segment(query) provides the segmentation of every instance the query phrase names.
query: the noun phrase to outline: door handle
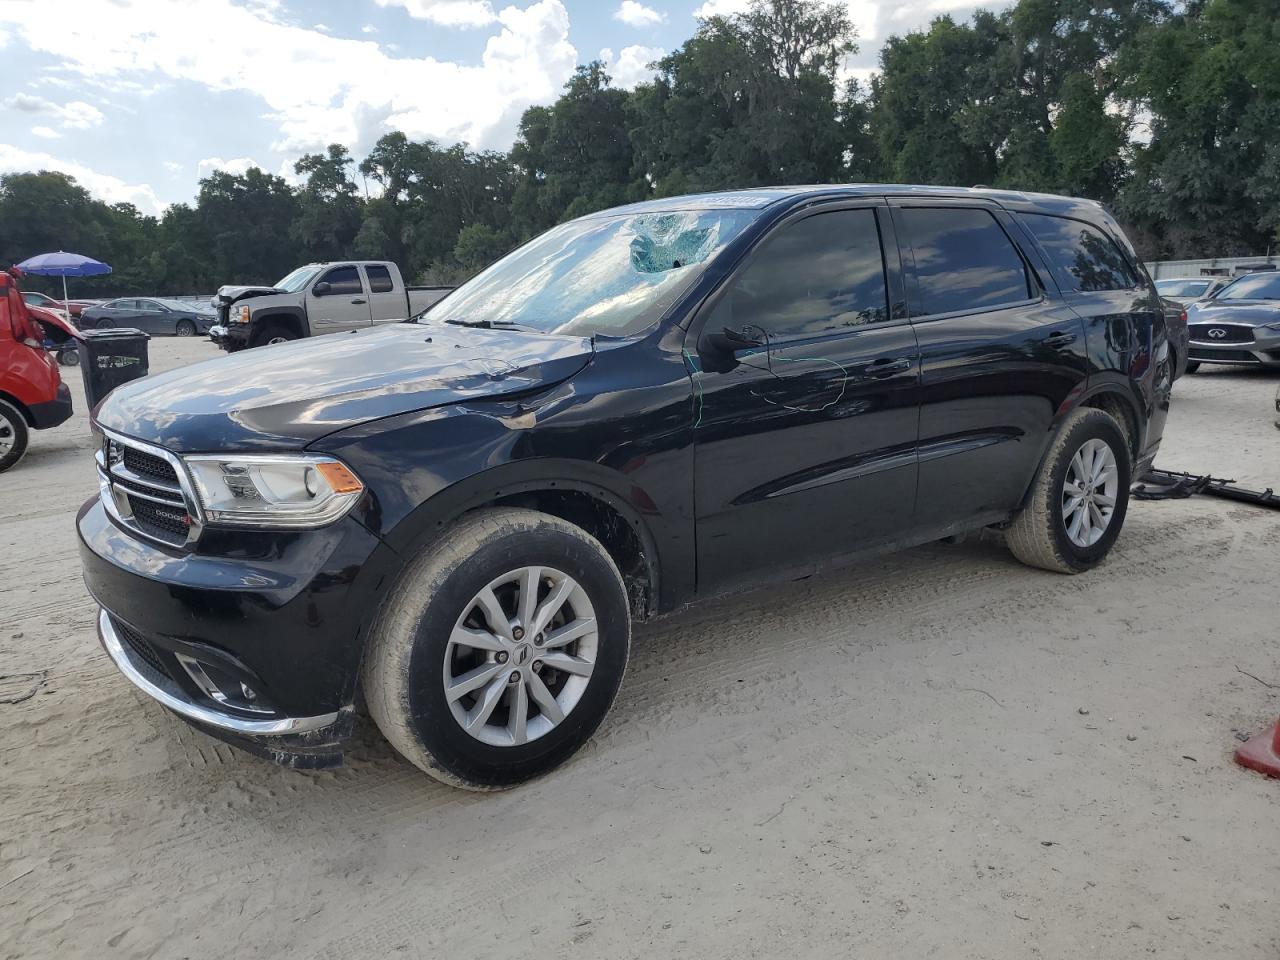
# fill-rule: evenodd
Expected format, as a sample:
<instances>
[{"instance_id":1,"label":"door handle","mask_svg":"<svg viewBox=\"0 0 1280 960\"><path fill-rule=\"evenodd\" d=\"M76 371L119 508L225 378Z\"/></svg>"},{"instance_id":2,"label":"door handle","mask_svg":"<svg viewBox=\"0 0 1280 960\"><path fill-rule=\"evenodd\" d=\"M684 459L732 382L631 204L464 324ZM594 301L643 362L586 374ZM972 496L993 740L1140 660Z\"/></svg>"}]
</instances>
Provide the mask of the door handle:
<instances>
[{"instance_id":1,"label":"door handle","mask_svg":"<svg viewBox=\"0 0 1280 960\"><path fill-rule=\"evenodd\" d=\"M362 298L355 298L350 301L352 305L362 305L366 303L366 300Z\"/></svg>"},{"instance_id":2,"label":"door handle","mask_svg":"<svg viewBox=\"0 0 1280 960\"><path fill-rule=\"evenodd\" d=\"M875 361L866 368L866 373L868 377L879 379L910 370L914 362L910 358L898 358L894 359L883 359Z\"/></svg>"},{"instance_id":3,"label":"door handle","mask_svg":"<svg viewBox=\"0 0 1280 960\"><path fill-rule=\"evenodd\" d=\"M1053 347L1065 346L1075 341L1077 338L1075 334L1067 332L1054 332L1046 338L1046 345Z\"/></svg>"}]
</instances>

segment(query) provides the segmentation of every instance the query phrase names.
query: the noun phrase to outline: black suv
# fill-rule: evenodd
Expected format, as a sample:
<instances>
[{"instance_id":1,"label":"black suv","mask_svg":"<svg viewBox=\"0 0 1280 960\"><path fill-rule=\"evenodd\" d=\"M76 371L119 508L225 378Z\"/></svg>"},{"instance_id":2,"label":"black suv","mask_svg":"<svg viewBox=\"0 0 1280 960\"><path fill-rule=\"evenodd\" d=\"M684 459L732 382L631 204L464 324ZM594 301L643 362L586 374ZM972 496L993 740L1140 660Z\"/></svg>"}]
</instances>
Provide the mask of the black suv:
<instances>
[{"instance_id":1,"label":"black suv","mask_svg":"<svg viewBox=\"0 0 1280 960\"><path fill-rule=\"evenodd\" d=\"M194 365L119 388L97 409L99 494L77 516L87 586L102 608L97 626L108 654L134 685L207 732L295 766L337 763L361 702L396 749L426 772L458 786L493 789L550 770L580 747L609 711L628 659L631 624L708 596L983 527L998 528L1023 562L1069 574L1102 561L1122 528L1131 477L1152 461L1166 418L1171 377L1162 303L1113 218L1092 201L974 189L845 186L756 190L666 199L602 212L556 227L499 261L414 322L289 344Z\"/></svg>"}]
</instances>

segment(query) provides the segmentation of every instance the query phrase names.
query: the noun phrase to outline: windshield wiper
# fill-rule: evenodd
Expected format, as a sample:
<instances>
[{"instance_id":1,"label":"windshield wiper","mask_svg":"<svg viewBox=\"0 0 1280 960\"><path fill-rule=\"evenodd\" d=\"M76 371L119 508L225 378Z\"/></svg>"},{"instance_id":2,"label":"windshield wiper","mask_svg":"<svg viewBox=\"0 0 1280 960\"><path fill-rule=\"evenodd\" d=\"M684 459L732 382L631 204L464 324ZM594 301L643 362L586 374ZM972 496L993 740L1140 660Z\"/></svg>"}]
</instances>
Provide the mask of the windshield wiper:
<instances>
[{"instance_id":1,"label":"windshield wiper","mask_svg":"<svg viewBox=\"0 0 1280 960\"><path fill-rule=\"evenodd\" d=\"M443 321L444 323L473 328L498 329L535 330L527 325L509 321L496 321L485 319L450 318Z\"/></svg>"}]
</instances>

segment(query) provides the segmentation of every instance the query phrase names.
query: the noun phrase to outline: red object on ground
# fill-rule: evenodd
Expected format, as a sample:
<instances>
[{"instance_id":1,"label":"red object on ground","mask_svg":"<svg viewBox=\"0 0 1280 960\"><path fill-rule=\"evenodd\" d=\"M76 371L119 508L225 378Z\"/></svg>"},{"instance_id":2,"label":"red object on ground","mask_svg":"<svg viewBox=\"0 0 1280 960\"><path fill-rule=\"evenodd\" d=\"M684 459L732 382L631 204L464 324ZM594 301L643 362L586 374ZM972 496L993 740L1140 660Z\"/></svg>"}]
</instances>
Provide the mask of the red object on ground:
<instances>
[{"instance_id":1,"label":"red object on ground","mask_svg":"<svg viewBox=\"0 0 1280 960\"><path fill-rule=\"evenodd\" d=\"M1235 757L1237 763L1272 777L1280 778L1280 719L1272 728L1251 738L1237 749Z\"/></svg>"}]
</instances>

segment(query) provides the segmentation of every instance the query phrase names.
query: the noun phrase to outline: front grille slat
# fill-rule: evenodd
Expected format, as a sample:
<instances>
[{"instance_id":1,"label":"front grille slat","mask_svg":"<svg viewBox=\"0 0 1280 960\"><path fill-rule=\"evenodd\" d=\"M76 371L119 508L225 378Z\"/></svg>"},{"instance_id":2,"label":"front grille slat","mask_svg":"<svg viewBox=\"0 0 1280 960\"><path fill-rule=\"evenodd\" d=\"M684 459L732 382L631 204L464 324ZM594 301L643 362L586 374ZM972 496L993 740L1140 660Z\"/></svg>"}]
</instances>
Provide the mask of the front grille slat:
<instances>
[{"instance_id":1,"label":"front grille slat","mask_svg":"<svg viewBox=\"0 0 1280 960\"><path fill-rule=\"evenodd\" d=\"M1194 361L1214 361L1234 363L1258 363L1258 358L1251 353L1241 350L1213 350L1199 349L1193 345L1189 351L1189 360Z\"/></svg>"},{"instance_id":2,"label":"front grille slat","mask_svg":"<svg viewBox=\"0 0 1280 960\"><path fill-rule=\"evenodd\" d=\"M119 519L142 536L170 545L181 546L189 541L194 524L183 483L173 464L165 457L109 436L104 442L102 454L103 468L112 492L104 492L104 500L113 496Z\"/></svg>"},{"instance_id":3,"label":"front grille slat","mask_svg":"<svg viewBox=\"0 0 1280 960\"><path fill-rule=\"evenodd\" d=\"M1200 323L1189 325L1188 329L1191 340L1209 344L1250 343L1254 341L1254 332L1252 327L1229 324Z\"/></svg>"}]
</instances>

